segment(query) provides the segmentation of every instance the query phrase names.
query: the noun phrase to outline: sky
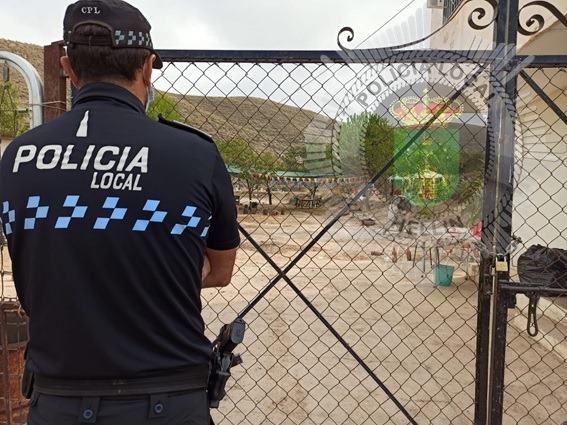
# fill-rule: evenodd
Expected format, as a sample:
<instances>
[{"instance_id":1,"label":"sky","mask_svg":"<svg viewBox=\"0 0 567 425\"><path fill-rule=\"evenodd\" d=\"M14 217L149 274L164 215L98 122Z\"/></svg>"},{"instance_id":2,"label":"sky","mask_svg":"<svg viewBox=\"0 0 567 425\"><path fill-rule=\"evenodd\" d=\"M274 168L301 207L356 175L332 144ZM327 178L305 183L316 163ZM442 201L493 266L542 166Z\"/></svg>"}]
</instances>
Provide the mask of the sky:
<instances>
[{"instance_id":1,"label":"sky","mask_svg":"<svg viewBox=\"0 0 567 425\"><path fill-rule=\"evenodd\" d=\"M337 36L342 27L351 27L355 33L354 41L348 47L384 47L416 40L430 33L428 26L431 19L425 6L426 0L261 0L128 0L140 10L152 25L151 33L155 49L208 50L338 50ZM272 93L271 100L288 103L318 111L322 108L330 115L336 114L337 104L343 96L330 96L345 90L345 81L352 79L351 73L344 77L336 73L323 89L319 80L324 81L332 74L315 73L298 89L293 78L304 78L298 75L286 79L286 70L273 70L270 76L279 82L279 94L270 85L273 81L259 74L254 82L241 80L241 76L221 73L216 77L213 68L206 68L207 78L201 78L205 72L197 66L187 69L174 67L165 67L161 74L154 73L153 83L158 90L181 94L222 96L229 92L231 96L246 95L265 98L265 93ZM64 13L71 0L26 0L12 1L0 0L0 38L41 45L47 45L62 39ZM235 89L233 81L240 81Z\"/></svg>"},{"instance_id":2,"label":"sky","mask_svg":"<svg viewBox=\"0 0 567 425\"><path fill-rule=\"evenodd\" d=\"M425 0L256 0L131 0L130 3L139 8L152 25L152 37L156 49L167 49L316 50L337 49L336 39L339 30L345 26L351 26L355 31L355 42L361 42L396 15L405 6L412 4L403 13L409 12L413 7L423 4ZM41 45L49 44L62 38L62 22L66 6L73 2L66 0L20 0L16 1L2 1L0 8L0 38Z\"/></svg>"}]
</instances>

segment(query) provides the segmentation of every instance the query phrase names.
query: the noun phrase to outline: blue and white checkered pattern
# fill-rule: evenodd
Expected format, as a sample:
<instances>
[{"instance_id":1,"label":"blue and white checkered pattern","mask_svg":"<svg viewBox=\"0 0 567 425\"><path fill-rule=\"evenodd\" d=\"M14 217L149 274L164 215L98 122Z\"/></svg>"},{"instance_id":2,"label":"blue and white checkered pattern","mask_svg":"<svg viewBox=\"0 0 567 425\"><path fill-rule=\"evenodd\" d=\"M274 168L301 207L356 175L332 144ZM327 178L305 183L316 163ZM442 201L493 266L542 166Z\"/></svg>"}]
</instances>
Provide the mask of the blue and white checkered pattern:
<instances>
[{"instance_id":1,"label":"blue and white checkered pattern","mask_svg":"<svg viewBox=\"0 0 567 425\"><path fill-rule=\"evenodd\" d=\"M15 221L16 217L15 210L10 210L10 206L9 201L4 201L3 204L3 214L5 215L7 214L8 219L5 223L5 227L6 233L7 235L12 233L12 225Z\"/></svg>"},{"instance_id":2,"label":"blue and white checkered pattern","mask_svg":"<svg viewBox=\"0 0 567 425\"><path fill-rule=\"evenodd\" d=\"M186 229L191 228L196 228L200 222L201 218L195 216L196 211L196 207L192 206L187 206L183 212L182 216L190 218L189 219L188 223L184 225L180 224L176 224L172 230L170 234L177 235L181 235Z\"/></svg>"},{"instance_id":3,"label":"blue and white checkered pattern","mask_svg":"<svg viewBox=\"0 0 567 425\"><path fill-rule=\"evenodd\" d=\"M141 31L136 32L131 30L127 31L115 30L114 39L115 46L130 47L143 47L152 48L152 41L149 33L139 32Z\"/></svg>"},{"instance_id":4,"label":"blue and white checkered pattern","mask_svg":"<svg viewBox=\"0 0 567 425\"><path fill-rule=\"evenodd\" d=\"M142 232L146 231L147 228L150 222L158 223L162 223L167 215L167 212L163 211L158 211L157 209L160 203L160 200L148 200L145 205L143 209L145 211L154 212L149 220L137 220L133 228L134 231L138 231Z\"/></svg>"},{"instance_id":5,"label":"blue and white checkered pattern","mask_svg":"<svg viewBox=\"0 0 567 425\"><path fill-rule=\"evenodd\" d=\"M108 229L112 221L128 223L135 219L133 227L127 226L134 232L146 232L152 223L165 223L165 220L172 211L168 211L167 208L158 209L161 204L161 200L151 199L146 200L143 209L119 207L120 197L106 197L102 208L110 211L106 217L96 217L97 206L87 205L80 205L81 195L67 195L62 207L69 209L68 215L58 216L55 221L55 229L69 229L75 221L86 220L90 221L95 218L93 230L104 230ZM208 215L208 219L204 219L198 215L198 208L194 206L185 206L181 216L187 218L185 224L178 223L173 225L170 235L183 235L186 230L192 229L203 238L207 238L210 228L210 223L212 216ZM46 219L51 210L49 205L41 205L41 200L39 196L30 196L25 210L32 210L33 216L24 219L24 230L35 230L38 219ZM17 213L15 209L11 209L10 201L3 201L2 218L5 225L5 231L7 235L13 233L16 220L16 216L29 216L29 213ZM55 211L59 212L61 204L55 205ZM52 221L45 221L46 225L52 226ZM86 216L91 210L91 217ZM172 213L176 216L178 210Z\"/></svg>"},{"instance_id":6,"label":"blue and white checkered pattern","mask_svg":"<svg viewBox=\"0 0 567 425\"><path fill-rule=\"evenodd\" d=\"M68 195L64 203L64 207L69 208L74 208L70 216L63 216L58 218L56 223L55 228L60 229L64 229L68 228L70 223L72 219L77 219L84 218L86 214L88 207L84 206L78 206L78 202L80 197L77 195Z\"/></svg>"},{"instance_id":7,"label":"blue and white checkered pattern","mask_svg":"<svg viewBox=\"0 0 567 425\"><path fill-rule=\"evenodd\" d=\"M28 198L27 209L31 210L35 210L35 216L30 218L26 218L24 224L24 230L32 230L35 228L36 220L39 219L44 219L48 216L49 206L40 206L40 196L32 196Z\"/></svg>"},{"instance_id":8,"label":"blue and white checkered pattern","mask_svg":"<svg viewBox=\"0 0 567 425\"><path fill-rule=\"evenodd\" d=\"M126 208L117 208L119 198L115 197L107 197L107 198L103 206L103 208L112 210L110 217L98 217L95 223L94 229L99 230L105 230L109 224L110 220L123 220L126 214L127 210Z\"/></svg>"}]
</instances>

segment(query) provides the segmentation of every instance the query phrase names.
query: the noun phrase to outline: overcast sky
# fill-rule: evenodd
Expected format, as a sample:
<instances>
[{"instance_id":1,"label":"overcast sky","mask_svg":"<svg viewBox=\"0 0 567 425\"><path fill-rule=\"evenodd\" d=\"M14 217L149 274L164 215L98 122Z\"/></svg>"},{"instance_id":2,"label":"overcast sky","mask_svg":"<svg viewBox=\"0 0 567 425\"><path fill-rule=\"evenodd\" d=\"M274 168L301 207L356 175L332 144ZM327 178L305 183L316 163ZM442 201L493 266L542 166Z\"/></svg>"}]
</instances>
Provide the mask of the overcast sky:
<instances>
[{"instance_id":1,"label":"overcast sky","mask_svg":"<svg viewBox=\"0 0 567 425\"><path fill-rule=\"evenodd\" d=\"M412 4L405 12L424 3L425 0L218 0L211 1L196 0L131 0L130 3L138 7L151 23L154 44L157 49L306 49L336 49L336 35L343 26L351 26L356 32L355 41L361 42L393 17L406 5ZM21 0L17 1L2 1L0 8L0 38L44 45L62 38L62 21L66 6L72 2L65 0Z\"/></svg>"},{"instance_id":2,"label":"overcast sky","mask_svg":"<svg viewBox=\"0 0 567 425\"><path fill-rule=\"evenodd\" d=\"M426 0L305 0L130 0L131 4L139 8L152 25L152 36L155 49L290 50L338 50L337 36L342 27L349 26L355 31L355 39L348 47L382 47L414 41L430 33L430 15L425 6ZM353 74L344 70L344 76L337 71L329 70L325 75L322 68L307 78L296 74L302 69L291 67L297 73L291 78L288 69L274 69L267 80L263 71L253 68L244 82L237 68L229 68L233 74L214 73L215 68L198 67L167 67L160 73L154 73L153 82L157 89L179 94L223 96L229 93L233 96L244 95L264 98L268 92L271 100L303 107L319 112L322 108L330 115L336 114L338 104L345 95L344 90L350 86ZM62 39L63 16L71 0L22 0L10 1L0 0L0 38L42 45L47 45ZM295 79L305 82L298 88ZM205 72L206 68L207 78L200 78ZM240 81L236 88L233 81Z\"/></svg>"}]
</instances>

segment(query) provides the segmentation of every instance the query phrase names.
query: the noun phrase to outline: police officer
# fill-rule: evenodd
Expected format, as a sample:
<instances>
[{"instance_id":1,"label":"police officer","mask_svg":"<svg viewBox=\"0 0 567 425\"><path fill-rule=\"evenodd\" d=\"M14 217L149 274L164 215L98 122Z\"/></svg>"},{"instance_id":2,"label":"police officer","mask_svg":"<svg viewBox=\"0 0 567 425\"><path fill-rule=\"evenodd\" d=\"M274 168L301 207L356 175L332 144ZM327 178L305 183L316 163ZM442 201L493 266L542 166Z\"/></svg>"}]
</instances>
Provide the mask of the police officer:
<instances>
[{"instance_id":1,"label":"police officer","mask_svg":"<svg viewBox=\"0 0 567 425\"><path fill-rule=\"evenodd\" d=\"M145 115L153 68L162 68L162 61L153 49L149 24L139 10L122 0L82 0L68 6L64 20L64 37L68 51L61 64L78 91L71 110L57 119L28 132L13 141L2 158L0 173L1 216L13 264L13 273L20 303L29 316L30 336L27 353L27 375L34 378L28 425L105 424L209 424L209 415L206 388L211 350L210 341L205 337L200 298L201 288L226 286L230 282L239 241L233 192L227 170L212 140L196 130L178 128L153 121Z\"/></svg>"}]
</instances>

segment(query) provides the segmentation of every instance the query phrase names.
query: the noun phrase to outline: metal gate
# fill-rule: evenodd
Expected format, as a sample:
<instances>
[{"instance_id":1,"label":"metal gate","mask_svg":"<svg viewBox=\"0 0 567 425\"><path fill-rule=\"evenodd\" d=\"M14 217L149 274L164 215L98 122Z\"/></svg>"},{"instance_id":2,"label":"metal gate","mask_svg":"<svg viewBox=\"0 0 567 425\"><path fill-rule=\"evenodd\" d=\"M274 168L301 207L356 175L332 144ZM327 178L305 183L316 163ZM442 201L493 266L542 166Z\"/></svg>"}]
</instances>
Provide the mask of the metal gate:
<instances>
[{"instance_id":1,"label":"metal gate","mask_svg":"<svg viewBox=\"0 0 567 425\"><path fill-rule=\"evenodd\" d=\"M246 240L236 288L222 299L233 313L252 322L246 355L253 360L234 384L234 407L225 419L229 422L390 423L503 423L557 423L566 420L565 312L559 299L548 298L543 318L551 338L532 339L517 324L535 320L534 300L540 295L555 295L566 290L538 288L537 283L511 283L512 249L528 244L513 238L512 212L523 204L512 200L531 147L515 140L526 129L529 104L539 97L563 122L566 116L534 79L565 73L566 55L520 55L516 53L517 35L533 35L545 27L545 17L535 13L519 23L519 1L474 2L467 22L474 31L493 27L494 41L492 48L463 51L409 50L409 45L380 49L350 50L341 41L353 42L354 32L346 27L339 35L340 52L160 52L170 65L155 83L173 82L173 90L186 79L187 87L178 91L186 99L194 93L223 100L193 104L186 119L238 147L237 138L253 138L258 161L239 161L238 155L227 153L229 166L234 165L236 186L247 187L240 199L250 198L241 210L241 223ZM433 193L443 190L428 179L427 168L418 172L416 189L402 173L422 159L426 137L456 137L447 122L461 109L487 114L483 134L462 118L459 151L458 183L451 179L451 172L438 184L458 187L457 192L436 203ZM268 121L287 115L283 128L295 122L286 114L289 104L316 112L299 131L306 152L298 156L295 140L275 150L280 159L289 151L304 162L297 173L278 173L273 154L279 138L262 132ZM391 121L378 122L375 137L381 143L394 139L391 155L381 156L367 137L372 121L352 117L362 110ZM565 242L564 203L556 199L553 215L542 214L559 235L552 242ZM475 239L473 222L462 222L476 203L482 210L482 240ZM465 273L464 282L443 288L443 272L448 264ZM536 5L557 18L558 26L567 23L557 7L547 1L523 4L524 11ZM282 199L294 209L272 207L273 190L283 187L295 196ZM531 293L529 312L521 300L516 308L513 293ZM564 148L564 133L556 128L555 152ZM565 192L564 180L558 179L548 197ZM276 99L282 104L273 115L265 104ZM245 100L257 96L264 99L249 110ZM475 262L479 260L478 293L469 278L477 276ZM407 212L400 201L400 192L411 200ZM253 186L265 185L256 198L250 195ZM559 158L555 172L564 173L565 161ZM232 123L237 114L245 121L239 128ZM430 115L420 116L422 106L431 106ZM246 134L246 123L253 123L255 132ZM421 166L433 165L436 152ZM211 115L199 117L201 104ZM525 371L536 366L546 370L541 373ZM469 226L473 237L458 233ZM522 217L522 226L530 226L530 217ZM517 95L528 85L532 94ZM474 149L478 145L486 148L484 156ZM553 89L553 77L543 83ZM208 304L215 311L216 295ZM320 199L314 194L327 186ZM245 158L247 147L237 149ZM321 213L317 201L326 207ZM506 367L506 353L512 362Z\"/></svg>"},{"instance_id":2,"label":"metal gate","mask_svg":"<svg viewBox=\"0 0 567 425\"><path fill-rule=\"evenodd\" d=\"M541 35L553 17L553 32L567 27L562 3L532 0L519 7L518 0L472 0L458 3L446 26L464 19L470 31L492 31L494 42L465 49L411 49L416 43L372 49L353 49L354 31L347 27L338 34L339 51L159 51L166 66L153 82L158 90L154 111L202 128L214 136L233 178L243 240L232 285L221 290L203 291L208 336L214 337L221 324L243 316L249 327L242 347L244 363L234 369L227 397L213 414L216 423L413 424L552 424L567 421L567 346L563 299L548 297L565 291L518 280L518 253L529 245L565 246L565 112L564 77L567 58L566 54L517 54L517 36Z\"/></svg>"}]
</instances>

